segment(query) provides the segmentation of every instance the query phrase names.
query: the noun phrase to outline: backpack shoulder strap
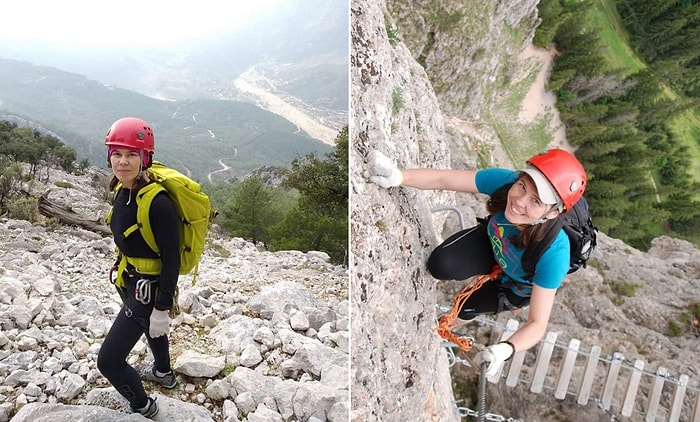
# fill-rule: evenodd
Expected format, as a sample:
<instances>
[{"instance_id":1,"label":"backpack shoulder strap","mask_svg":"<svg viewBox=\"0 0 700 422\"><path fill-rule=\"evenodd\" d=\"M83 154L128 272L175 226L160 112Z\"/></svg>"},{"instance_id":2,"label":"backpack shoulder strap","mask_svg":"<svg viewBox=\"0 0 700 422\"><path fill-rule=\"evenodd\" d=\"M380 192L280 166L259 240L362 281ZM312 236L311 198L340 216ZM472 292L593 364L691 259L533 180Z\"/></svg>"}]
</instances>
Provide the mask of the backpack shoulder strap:
<instances>
[{"instance_id":1,"label":"backpack shoulder strap","mask_svg":"<svg viewBox=\"0 0 700 422\"><path fill-rule=\"evenodd\" d=\"M569 221L575 222L586 222L589 218L588 204L582 196L577 203L565 215L561 216ZM564 225L565 229L569 228L569 225ZM582 225L578 223L574 226Z\"/></svg>"},{"instance_id":2,"label":"backpack shoulder strap","mask_svg":"<svg viewBox=\"0 0 700 422\"><path fill-rule=\"evenodd\" d=\"M145 242L155 253L159 254L160 252L157 246L151 225L149 216L150 206L155 196L166 189L159 183L155 182L147 185L140 189L136 196L137 206L137 214L136 218L138 227Z\"/></svg>"},{"instance_id":3,"label":"backpack shoulder strap","mask_svg":"<svg viewBox=\"0 0 700 422\"><path fill-rule=\"evenodd\" d=\"M523 269L531 276L533 276L535 272L535 267L541 256L544 252L552 243L563 227L563 224L560 218L556 218L551 223L542 240L536 243L528 245L525 250L522 259Z\"/></svg>"},{"instance_id":4,"label":"backpack shoulder strap","mask_svg":"<svg viewBox=\"0 0 700 422\"><path fill-rule=\"evenodd\" d=\"M110 224L114 208L114 205L113 205L122 186L121 182L119 182L114 189L114 193L112 197L112 205L105 219L107 226L111 225Z\"/></svg>"}]
</instances>

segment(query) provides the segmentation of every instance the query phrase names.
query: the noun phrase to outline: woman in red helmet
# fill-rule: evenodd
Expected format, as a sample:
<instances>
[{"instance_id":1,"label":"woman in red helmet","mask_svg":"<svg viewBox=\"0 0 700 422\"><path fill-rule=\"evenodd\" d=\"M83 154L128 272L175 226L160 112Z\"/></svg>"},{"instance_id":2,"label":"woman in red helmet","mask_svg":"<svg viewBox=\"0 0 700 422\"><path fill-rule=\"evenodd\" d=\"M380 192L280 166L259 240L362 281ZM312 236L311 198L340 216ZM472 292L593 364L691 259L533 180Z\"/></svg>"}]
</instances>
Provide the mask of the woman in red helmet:
<instances>
[{"instance_id":1,"label":"woman in red helmet","mask_svg":"<svg viewBox=\"0 0 700 422\"><path fill-rule=\"evenodd\" d=\"M520 171L495 168L482 170L398 169L391 160L376 150L369 153L365 175L372 182L386 188L402 185L421 189L444 190L486 194L490 196L487 207L490 217L488 222L452 235L433 251L428 261L428 269L435 278L463 280L476 275L491 273L495 264L502 270L500 278L485 283L466 300L458 316L462 323L468 321L480 314L500 312L505 309L529 306L528 321L506 341L489 346L477 356L477 361L490 362L485 375L492 376L515 352L530 349L544 336L557 290L569 270L570 246L566 233L562 230L541 256L535 267L534 275L528 274L523 267L522 257L527 245L542 240L554 218L570 209L582 197L586 184L586 175L583 166L571 153L560 149L552 149L528 159L526 168Z\"/></svg>"},{"instance_id":2,"label":"woman in red helmet","mask_svg":"<svg viewBox=\"0 0 700 422\"><path fill-rule=\"evenodd\" d=\"M150 125L142 119L127 117L118 120L111 126L104 140L108 150L108 165L112 168L114 175L110 183L110 190L117 190L109 223L119 252L119 268L115 283L123 301L123 305L103 343L98 356L97 365L102 374L108 379L117 391L129 401L133 411L151 418L159 412L155 399L148 397L142 384L142 379L152 381L170 389L178 384L170 365L169 340L169 312L172 308L180 265L178 219L174 205L166 193L158 193L150 204L149 215L151 225L160 254L150 249L138 230L129 230L136 226L137 206L136 198L140 191L151 183L148 173L154 151L154 136ZM154 364L137 370L128 364L126 359L137 342L144 333L154 358ZM150 270L149 265L155 265L156 271Z\"/></svg>"}]
</instances>

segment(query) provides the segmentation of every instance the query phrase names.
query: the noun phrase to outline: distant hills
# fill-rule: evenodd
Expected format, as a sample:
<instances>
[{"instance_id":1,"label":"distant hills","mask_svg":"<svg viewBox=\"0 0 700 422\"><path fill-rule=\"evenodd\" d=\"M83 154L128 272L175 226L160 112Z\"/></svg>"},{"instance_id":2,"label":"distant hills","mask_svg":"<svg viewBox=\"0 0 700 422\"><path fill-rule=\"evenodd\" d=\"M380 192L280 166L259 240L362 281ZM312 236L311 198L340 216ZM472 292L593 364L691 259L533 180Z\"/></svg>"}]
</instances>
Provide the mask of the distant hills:
<instances>
[{"instance_id":1,"label":"distant hills","mask_svg":"<svg viewBox=\"0 0 700 422\"><path fill-rule=\"evenodd\" d=\"M301 132L290 122L272 113L243 102L205 99L178 101L159 100L134 92L102 84L84 77L55 69L0 58L0 114L15 114L37 123L60 136L64 143L76 149L80 157L87 157L94 164L101 165L107 161L103 142L106 131L114 120L124 116L136 116L144 118L152 124L156 137L156 158L203 181L209 173L222 168L220 160L232 170L216 174L220 178L244 173L263 165L287 166L293 158L310 153L323 154L330 150L329 146Z\"/></svg>"},{"instance_id":2,"label":"distant hills","mask_svg":"<svg viewBox=\"0 0 700 422\"><path fill-rule=\"evenodd\" d=\"M204 182L213 171L231 168L211 175L214 181L241 175L261 166L288 166L292 159L309 153L324 154L331 149L330 145L312 137L301 126L264 109L265 104L235 89L235 80L248 70L254 68L267 89L293 108L338 131L347 124L348 106L348 18L347 3L307 0L302 4L313 3L314 7L301 7L283 2L265 22L250 21L248 26L232 33L185 42L162 49L135 48L123 50L70 50L65 47L44 44L8 45L0 40L0 116L18 116L58 135L68 145L98 166L106 163L103 141L106 131L114 120L124 116L140 116L152 124L156 135L156 158Z\"/></svg>"}]
</instances>

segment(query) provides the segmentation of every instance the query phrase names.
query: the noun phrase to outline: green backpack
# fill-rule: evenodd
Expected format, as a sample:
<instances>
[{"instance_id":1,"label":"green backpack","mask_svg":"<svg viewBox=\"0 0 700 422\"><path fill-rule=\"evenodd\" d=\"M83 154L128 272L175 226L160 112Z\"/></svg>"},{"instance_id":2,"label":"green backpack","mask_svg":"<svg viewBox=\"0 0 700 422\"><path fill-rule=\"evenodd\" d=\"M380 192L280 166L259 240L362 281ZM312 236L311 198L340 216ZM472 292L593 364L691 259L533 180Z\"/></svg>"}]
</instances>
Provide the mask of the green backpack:
<instances>
[{"instance_id":1,"label":"green backpack","mask_svg":"<svg viewBox=\"0 0 700 422\"><path fill-rule=\"evenodd\" d=\"M205 247L205 243L210 221L217 215L212 209L208 196L201 191L200 184L177 171L154 160L152 165L147 171L148 177L154 182L140 189L135 197L137 202L138 208L136 219L137 223L127 229L123 234L125 238L138 229L147 244L154 252L159 253L150 224L149 213L150 205L156 195L165 190L175 206L179 221L180 243L180 274L184 275L194 271L192 284L195 284L198 268L198 264ZM160 260L148 260L144 258L133 258L120 256L120 270L118 274L118 282L121 275L121 270L126 267L126 262L134 264L138 272L145 274L160 274ZM121 187L120 183L115 190L115 198ZM111 218L111 209L106 219L108 224Z\"/></svg>"}]
</instances>

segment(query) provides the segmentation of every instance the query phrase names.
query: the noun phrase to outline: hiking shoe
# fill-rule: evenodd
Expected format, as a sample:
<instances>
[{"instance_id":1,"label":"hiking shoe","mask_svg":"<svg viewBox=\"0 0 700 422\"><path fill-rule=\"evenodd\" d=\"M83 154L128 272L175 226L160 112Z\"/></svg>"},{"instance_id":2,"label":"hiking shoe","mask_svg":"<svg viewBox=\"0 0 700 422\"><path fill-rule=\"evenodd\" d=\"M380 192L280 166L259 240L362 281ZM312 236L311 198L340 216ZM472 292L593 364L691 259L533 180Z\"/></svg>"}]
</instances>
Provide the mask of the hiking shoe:
<instances>
[{"instance_id":1,"label":"hiking shoe","mask_svg":"<svg viewBox=\"0 0 700 422\"><path fill-rule=\"evenodd\" d=\"M138 413L147 418L152 418L158 414L159 410L156 400L148 396L148 402L146 406L142 408L138 409L132 409L134 413Z\"/></svg>"},{"instance_id":2,"label":"hiking shoe","mask_svg":"<svg viewBox=\"0 0 700 422\"><path fill-rule=\"evenodd\" d=\"M155 373L155 368L151 365L141 365L136 369L139 373L142 380L150 381L159 384L163 387L167 389L172 389L176 387L178 383L175 375L173 371L161 377L157 376Z\"/></svg>"}]
</instances>

